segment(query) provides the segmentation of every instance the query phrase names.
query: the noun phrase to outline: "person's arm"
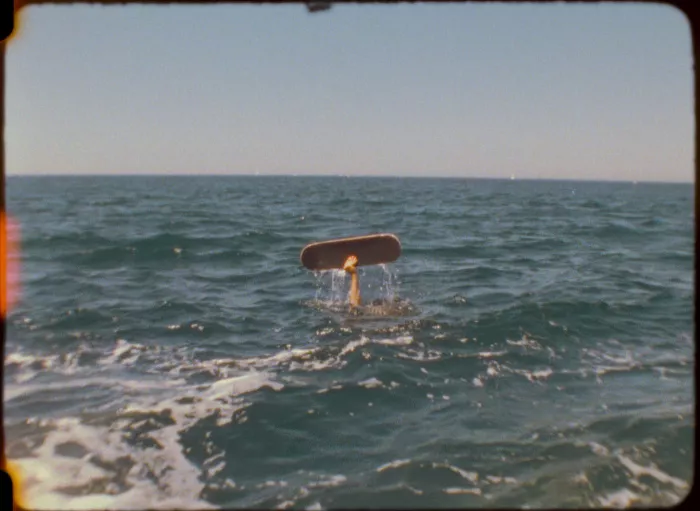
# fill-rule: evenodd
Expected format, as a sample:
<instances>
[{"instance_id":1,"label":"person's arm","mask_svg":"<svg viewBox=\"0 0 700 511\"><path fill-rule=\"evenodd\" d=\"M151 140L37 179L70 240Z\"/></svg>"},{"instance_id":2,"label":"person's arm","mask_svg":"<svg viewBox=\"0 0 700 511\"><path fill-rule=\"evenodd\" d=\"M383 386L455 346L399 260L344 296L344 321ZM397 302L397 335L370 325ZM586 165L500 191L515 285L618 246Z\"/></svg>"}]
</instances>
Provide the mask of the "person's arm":
<instances>
[{"instance_id":1,"label":"person's arm","mask_svg":"<svg viewBox=\"0 0 700 511\"><path fill-rule=\"evenodd\" d=\"M359 286L359 279L356 267L358 260L356 256L349 256L344 265L344 270L351 274L351 282L349 294L349 301L351 306L358 306L361 304L361 300Z\"/></svg>"}]
</instances>

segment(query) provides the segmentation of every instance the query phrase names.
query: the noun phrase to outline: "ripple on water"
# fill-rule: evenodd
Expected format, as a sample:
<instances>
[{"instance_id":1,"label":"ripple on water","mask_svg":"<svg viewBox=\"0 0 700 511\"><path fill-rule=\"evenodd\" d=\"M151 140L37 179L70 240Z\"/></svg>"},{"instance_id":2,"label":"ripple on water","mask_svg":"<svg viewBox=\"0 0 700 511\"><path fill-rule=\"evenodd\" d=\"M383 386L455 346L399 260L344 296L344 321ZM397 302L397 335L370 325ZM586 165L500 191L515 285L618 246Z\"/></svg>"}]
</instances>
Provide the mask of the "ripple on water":
<instances>
[{"instance_id":1,"label":"ripple on water","mask_svg":"<svg viewBox=\"0 0 700 511\"><path fill-rule=\"evenodd\" d=\"M256 507L270 508L395 507L586 507L671 504L686 496L692 476L693 409L692 262L692 187L620 184L319 178L111 178L9 179L7 200L27 235L23 245L24 298L9 319L5 366L5 423L8 455L25 471L31 508ZM349 282L344 272L308 273L298 263L299 250L307 241L376 230L397 232L406 250L396 264L360 272L366 308L351 315L345 305ZM407 206L406 196L423 200Z\"/></svg>"}]
</instances>

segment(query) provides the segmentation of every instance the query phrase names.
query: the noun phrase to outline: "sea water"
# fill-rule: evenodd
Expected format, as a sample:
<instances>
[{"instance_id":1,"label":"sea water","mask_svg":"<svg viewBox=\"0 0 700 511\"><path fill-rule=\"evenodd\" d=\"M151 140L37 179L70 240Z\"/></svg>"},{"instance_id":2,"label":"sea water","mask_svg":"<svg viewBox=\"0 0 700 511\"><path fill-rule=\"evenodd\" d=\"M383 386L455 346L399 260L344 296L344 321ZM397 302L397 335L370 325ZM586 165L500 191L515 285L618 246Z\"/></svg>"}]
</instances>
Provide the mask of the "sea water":
<instances>
[{"instance_id":1,"label":"sea water","mask_svg":"<svg viewBox=\"0 0 700 511\"><path fill-rule=\"evenodd\" d=\"M316 177L162 177L9 177L7 187L9 211L20 223L22 297L7 323L4 395L7 457L23 470L28 505L36 509L263 507L530 507L660 505L675 503L688 494L693 472L694 401L693 396L693 185L570 182ZM404 251L396 264L360 269L362 299L404 303L394 315L353 316L346 306L349 278L341 271L314 275L299 265L299 252L307 242L374 232L391 232L400 237Z\"/></svg>"}]
</instances>

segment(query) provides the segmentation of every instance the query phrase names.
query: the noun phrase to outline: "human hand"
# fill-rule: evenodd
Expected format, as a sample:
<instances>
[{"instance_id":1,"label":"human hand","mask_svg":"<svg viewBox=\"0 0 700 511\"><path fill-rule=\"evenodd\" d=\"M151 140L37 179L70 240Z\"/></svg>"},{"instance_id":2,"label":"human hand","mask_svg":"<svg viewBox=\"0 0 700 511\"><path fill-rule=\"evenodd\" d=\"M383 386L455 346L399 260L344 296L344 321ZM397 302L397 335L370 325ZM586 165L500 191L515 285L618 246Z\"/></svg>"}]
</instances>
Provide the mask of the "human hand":
<instances>
[{"instance_id":1,"label":"human hand","mask_svg":"<svg viewBox=\"0 0 700 511\"><path fill-rule=\"evenodd\" d=\"M352 255L346 259L346 260L343 267L344 270L349 273L354 273L356 270L356 266L358 262L358 258L356 256Z\"/></svg>"}]
</instances>

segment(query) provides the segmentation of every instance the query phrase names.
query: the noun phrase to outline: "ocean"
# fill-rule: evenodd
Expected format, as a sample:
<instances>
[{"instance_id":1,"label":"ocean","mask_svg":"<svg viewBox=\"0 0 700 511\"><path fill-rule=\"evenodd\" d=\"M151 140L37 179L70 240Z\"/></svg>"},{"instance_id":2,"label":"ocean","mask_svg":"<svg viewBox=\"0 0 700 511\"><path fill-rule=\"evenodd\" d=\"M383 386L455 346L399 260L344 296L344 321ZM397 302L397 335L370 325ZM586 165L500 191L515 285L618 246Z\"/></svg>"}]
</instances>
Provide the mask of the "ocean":
<instances>
[{"instance_id":1,"label":"ocean","mask_svg":"<svg viewBox=\"0 0 700 511\"><path fill-rule=\"evenodd\" d=\"M607 183L556 181L283 176L88 176L7 178L8 209L21 226L21 298L8 319L4 387L6 453L22 471L25 500L34 509L139 509L399 507L587 507L673 504L687 496L693 481L694 403L693 262L694 197L692 184ZM350 280L341 272L312 273L299 264L300 251L308 242L376 232L395 233L404 250L396 263L359 269L363 300L391 299L403 305L388 315L350 314L345 305Z\"/></svg>"}]
</instances>

